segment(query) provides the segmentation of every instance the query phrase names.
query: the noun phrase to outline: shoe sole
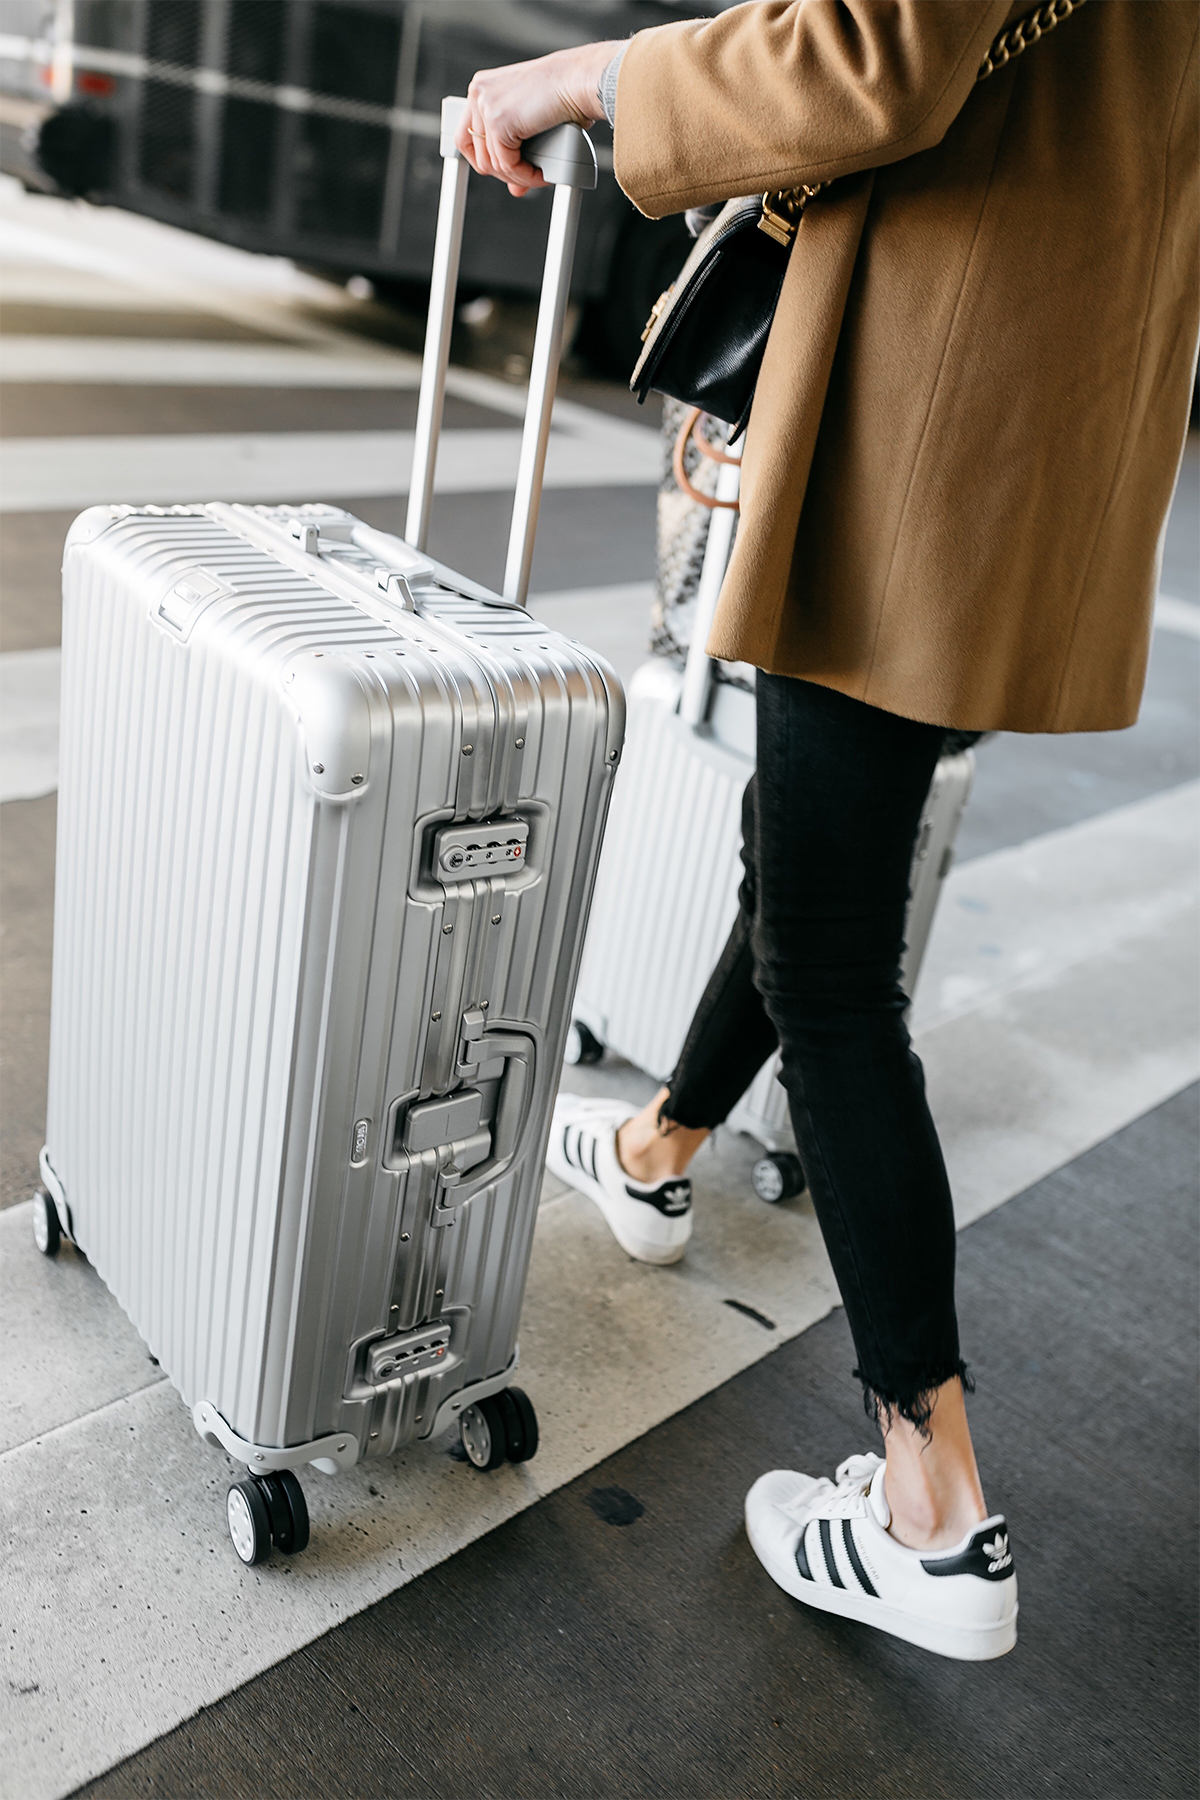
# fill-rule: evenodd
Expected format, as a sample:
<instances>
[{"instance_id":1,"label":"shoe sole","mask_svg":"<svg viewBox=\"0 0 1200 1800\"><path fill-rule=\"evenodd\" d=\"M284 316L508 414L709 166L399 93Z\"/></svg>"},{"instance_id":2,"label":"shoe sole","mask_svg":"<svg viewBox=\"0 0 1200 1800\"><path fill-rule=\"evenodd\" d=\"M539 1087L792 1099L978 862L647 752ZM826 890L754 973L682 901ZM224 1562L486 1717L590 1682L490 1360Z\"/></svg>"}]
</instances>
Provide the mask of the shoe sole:
<instances>
[{"instance_id":1,"label":"shoe sole","mask_svg":"<svg viewBox=\"0 0 1200 1800\"><path fill-rule=\"evenodd\" d=\"M1013 1650L1017 1640L1017 1607L1008 1620L980 1626L958 1626L920 1617L886 1605L882 1600L846 1589L827 1588L805 1580L795 1568L780 1573L766 1547L759 1543L748 1518L745 1530L754 1553L772 1580L799 1603L879 1629L924 1649L955 1660L993 1660Z\"/></svg>"},{"instance_id":2,"label":"shoe sole","mask_svg":"<svg viewBox=\"0 0 1200 1800\"><path fill-rule=\"evenodd\" d=\"M636 1238L626 1231L622 1222L613 1216L616 1210L602 1186L582 1171L569 1165L552 1151L547 1155L547 1167L555 1177L590 1199L599 1209L619 1246L633 1259L657 1266L669 1266L679 1261L685 1255L691 1232L677 1245L664 1246Z\"/></svg>"}]
</instances>

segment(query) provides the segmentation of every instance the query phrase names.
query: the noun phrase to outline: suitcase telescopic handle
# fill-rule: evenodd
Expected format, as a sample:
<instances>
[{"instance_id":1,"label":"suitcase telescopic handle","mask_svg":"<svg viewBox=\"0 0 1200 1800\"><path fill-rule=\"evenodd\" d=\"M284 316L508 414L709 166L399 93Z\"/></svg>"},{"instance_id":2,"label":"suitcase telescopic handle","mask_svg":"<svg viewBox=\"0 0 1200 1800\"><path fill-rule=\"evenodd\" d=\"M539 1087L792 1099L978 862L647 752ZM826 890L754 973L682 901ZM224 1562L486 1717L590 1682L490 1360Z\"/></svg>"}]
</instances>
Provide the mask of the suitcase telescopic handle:
<instances>
[{"instance_id":1,"label":"suitcase telescopic handle","mask_svg":"<svg viewBox=\"0 0 1200 1800\"><path fill-rule=\"evenodd\" d=\"M578 127L567 124L538 135L523 146L524 158L540 169L555 190L535 338L503 592L506 599L522 605L527 592L582 195L597 184L597 161L590 137ZM442 102L440 145L443 171L405 537L417 550L426 548L461 248L469 166L458 152L454 139L466 101L449 97Z\"/></svg>"},{"instance_id":2,"label":"suitcase telescopic handle","mask_svg":"<svg viewBox=\"0 0 1200 1800\"><path fill-rule=\"evenodd\" d=\"M731 508L722 508L711 513L679 705L680 716L685 723L695 728L703 724L707 716L714 664L707 654L706 648L731 552L737 512ZM741 443L728 446L728 453L734 460L720 464L715 496L718 501L736 501L739 495Z\"/></svg>"}]
</instances>

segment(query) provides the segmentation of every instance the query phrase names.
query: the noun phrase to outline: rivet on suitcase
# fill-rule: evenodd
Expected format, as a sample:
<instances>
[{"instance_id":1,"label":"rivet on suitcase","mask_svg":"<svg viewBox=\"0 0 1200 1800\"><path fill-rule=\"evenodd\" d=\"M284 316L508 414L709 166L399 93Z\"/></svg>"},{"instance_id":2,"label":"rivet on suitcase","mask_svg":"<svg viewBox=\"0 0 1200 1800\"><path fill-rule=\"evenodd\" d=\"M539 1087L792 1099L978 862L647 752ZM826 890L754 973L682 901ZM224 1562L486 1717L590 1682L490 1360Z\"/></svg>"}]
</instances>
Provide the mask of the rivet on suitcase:
<instances>
[{"instance_id":1,"label":"rivet on suitcase","mask_svg":"<svg viewBox=\"0 0 1200 1800\"><path fill-rule=\"evenodd\" d=\"M190 1407L199 1433L249 1467L229 1495L230 1536L244 1562L303 1548L309 1526L296 1468L333 1472L460 1424L468 1459L486 1469L537 1450L534 1409L512 1382L546 1138L624 716L621 687L601 660L535 621L523 610L581 192L596 180L588 138L570 126L525 147L557 184L504 599L424 554L466 190L450 101L443 112L445 176L406 543L329 506L94 507L72 525L64 561L63 718L49 1097L39 1241L52 1254L63 1231L83 1248Z\"/></svg>"},{"instance_id":2,"label":"rivet on suitcase","mask_svg":"<svg viewBox=\"0 0 1200 1800\"><path fill-rule=\"evenodd\" d=\"M718 474L715 498L725 504L711 516L685 670L654 656L630 680L627 739L576 998L573 1049L578 1060L597 1061L607 1048L664 1082L672 1074L695 1009L733 923L741 877L742 797L756 761L755 700L750 682L707 658L705 647L732 543L740 473L736 446ZM909 996L913 992L973 778L975 758L969 749L943 755L937 766L920 826L913 860L902 976ZM800 1192L805 1185L774 1056L730 1113L728 1126L757 1140L765 1152L751 1174L758 1197L773 1203Z\"/></svg>"}]
</instances>

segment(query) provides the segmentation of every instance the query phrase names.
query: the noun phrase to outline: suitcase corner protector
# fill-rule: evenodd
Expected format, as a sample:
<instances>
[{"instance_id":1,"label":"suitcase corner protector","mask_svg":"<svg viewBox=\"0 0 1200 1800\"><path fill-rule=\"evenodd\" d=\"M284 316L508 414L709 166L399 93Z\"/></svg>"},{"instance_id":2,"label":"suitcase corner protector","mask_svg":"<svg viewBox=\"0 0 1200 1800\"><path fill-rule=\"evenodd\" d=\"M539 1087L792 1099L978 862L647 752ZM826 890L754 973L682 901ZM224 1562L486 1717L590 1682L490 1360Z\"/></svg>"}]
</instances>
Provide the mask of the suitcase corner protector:
<instances>
[{"instance_id":1,"label":"suitcase corner protector","mask_svg":"<svg viewBox=\"0 0 1200 1800\"><path fill-rule=\"evenodd\" d=\"M517 1343L509 1363L502 1372L458 1390L439 1406L432 1425L426 1436L432 1440L456 1425L462 1412L475 1403L498 1392L511 1383L519 1363L520 1351Z\"/></svg>"},{"instance_id":2,"label":"suitcase corner protector","mask_svg":"<svg viewBox=\"0 0 1200 1800\"><path fill-rule=\"evenodd\" d=\"M244 1462L252 1472L265 1474L283 1469L296 1469L310 1463L322 1473L334 1474L348 1470L358 1461L360 1447L357 1437L351 1432L339 1432L293 1446L277 1447L256 1444L239 1436L210 1401L200 1400L192 1409L193 1424L198 1434L207 1442L226 1451L234 1459Z\"/></svg>"}]
</instances>

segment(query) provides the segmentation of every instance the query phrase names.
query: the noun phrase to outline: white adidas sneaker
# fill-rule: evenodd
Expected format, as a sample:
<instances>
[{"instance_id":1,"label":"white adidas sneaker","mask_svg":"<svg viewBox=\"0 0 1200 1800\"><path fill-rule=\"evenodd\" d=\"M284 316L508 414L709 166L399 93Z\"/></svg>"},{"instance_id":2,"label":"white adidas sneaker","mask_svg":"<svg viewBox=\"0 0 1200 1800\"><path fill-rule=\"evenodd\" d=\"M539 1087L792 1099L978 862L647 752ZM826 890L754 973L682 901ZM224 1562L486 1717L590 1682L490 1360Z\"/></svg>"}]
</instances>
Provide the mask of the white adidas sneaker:
<instances>
[{"instance_id":1,"label":"white adidas sneaker","mask_svg":"<svg viewBox=\"0 0 1200 1800\"><path fill-rule=\"evenodd\" d=\"M640 1183L625 1173L617 1159L616 1131L637 1109L619 1101L586 1099L561 1093L555 1106L546 1161L552 1173L596 1202L621 1247L636 1260L662 1265L674 1263L683 1256L692 1231L692 1192L689 1178L679 1177L657 1184Z\"/></svg>"},{"instance_id":2,"label":"white adidas sneaker","mask_svg":"<svg viewBox=\"0 0 1200 1800\"><path fill-rule=\"evenodd\" d=\"M953 1549L930 1554L901 1545L889 1532L890 1511L884 1490L884 1460L873 1454L853 1456L838 1467L836 1483L788 1471L773 1471L758 1479L745 1501L746 1528L753 1550L774 1581L799 1602L870 1625L942 1655L967 1660L993 1659L1012 1649L1016 1641L1017 1585L1005 1519L997 1514L976 1527Z\"/></svg>"}]
</instances>

